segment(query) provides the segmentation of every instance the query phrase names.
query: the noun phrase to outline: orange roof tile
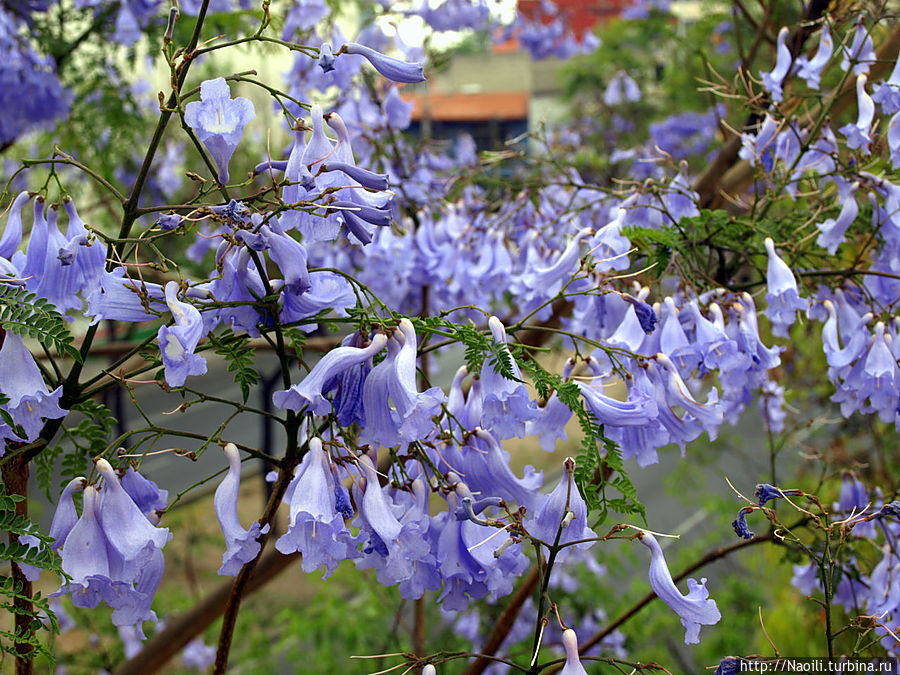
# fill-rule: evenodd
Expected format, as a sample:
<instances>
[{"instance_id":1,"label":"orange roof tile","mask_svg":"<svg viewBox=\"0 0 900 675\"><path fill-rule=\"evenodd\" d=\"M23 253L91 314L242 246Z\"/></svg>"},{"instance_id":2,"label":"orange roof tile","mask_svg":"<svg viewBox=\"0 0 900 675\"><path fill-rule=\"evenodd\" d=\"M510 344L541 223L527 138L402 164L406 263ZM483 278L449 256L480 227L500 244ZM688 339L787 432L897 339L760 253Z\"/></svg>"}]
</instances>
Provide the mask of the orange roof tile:
<instances>
[{"instance_id":1,"label":"orange roof tile","mask_svg":"<svg viewBox=\"0 0 900 675\"><path fill-rule=\"evenodd\" d=\"M430 94L422 92L411 96L403 96L406 101L414 101L413 120L421 120L424 116L437 121L481 121L493 119L507 120L524 119L528 117L529 92L474 93L470 94Z\"/></svg>"}]
</instances>

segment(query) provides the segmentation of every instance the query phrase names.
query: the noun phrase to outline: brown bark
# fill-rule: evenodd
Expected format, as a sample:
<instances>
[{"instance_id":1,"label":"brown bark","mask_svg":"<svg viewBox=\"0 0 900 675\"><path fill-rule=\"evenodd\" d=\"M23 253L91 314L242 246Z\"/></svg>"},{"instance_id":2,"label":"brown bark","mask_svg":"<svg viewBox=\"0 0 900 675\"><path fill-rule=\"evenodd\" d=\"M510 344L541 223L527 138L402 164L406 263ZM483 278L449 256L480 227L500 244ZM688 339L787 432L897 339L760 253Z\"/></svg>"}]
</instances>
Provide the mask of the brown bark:
<instances>
[{"instance_id":1,"label":"brown bark","mask_svg":"<svg viewBox=\"0 0 900 675\"><path fill-rule=\"evenodd\" d=\"M11 574L14 585L22 590L16 594L22 596L12 599L15 613L14 626L16 635L30 638L33 634L32 626L33 604L30 599L32 595L32 583L26 579L17 563L11 563ZM27 488L29 472L27 460L20 456L2 466L2 478L7 494L21 496L27 498L16 503L16 514L24 517L28 516ZM33 675L33 648L28 643L16 642L15 647L17 654L15 661L15 675ZM10 544L18 544L18 536L11 532L8 535Z\"/></svg>"}]
</instances>

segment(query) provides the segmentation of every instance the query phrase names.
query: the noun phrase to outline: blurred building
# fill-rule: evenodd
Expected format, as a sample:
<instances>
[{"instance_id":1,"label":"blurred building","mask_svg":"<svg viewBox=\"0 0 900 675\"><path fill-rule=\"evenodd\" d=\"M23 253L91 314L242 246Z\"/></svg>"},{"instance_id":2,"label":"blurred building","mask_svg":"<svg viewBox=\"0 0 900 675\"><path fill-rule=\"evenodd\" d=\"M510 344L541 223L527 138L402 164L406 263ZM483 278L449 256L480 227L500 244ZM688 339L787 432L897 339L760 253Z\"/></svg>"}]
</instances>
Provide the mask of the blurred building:
<instances>
[{"instance_id":1,"label":"blurred building","mask_svg":"<svg viewBox=\"0 0 900 675\"><path fill-rule=\"evenodd\" d=\"M507 141L535 128L543 120L552 120L563 112L557 99L560 92L559 71L564 62L556 58L534 60L513 35L509 40L493 44L490 50L482 53L461 53L453 56L447 67L431 75L426 83L403 89L403 97L414 102L412 131L432 139L452 139L463 132L473 136L479 151L501 149ZM575 36L580 39L597 24L616 17L631 0L554 0L559 12ZM542 16L541 3L536 0L519 0L519 12L530 19Z\"/></svg>"}]
</instances>

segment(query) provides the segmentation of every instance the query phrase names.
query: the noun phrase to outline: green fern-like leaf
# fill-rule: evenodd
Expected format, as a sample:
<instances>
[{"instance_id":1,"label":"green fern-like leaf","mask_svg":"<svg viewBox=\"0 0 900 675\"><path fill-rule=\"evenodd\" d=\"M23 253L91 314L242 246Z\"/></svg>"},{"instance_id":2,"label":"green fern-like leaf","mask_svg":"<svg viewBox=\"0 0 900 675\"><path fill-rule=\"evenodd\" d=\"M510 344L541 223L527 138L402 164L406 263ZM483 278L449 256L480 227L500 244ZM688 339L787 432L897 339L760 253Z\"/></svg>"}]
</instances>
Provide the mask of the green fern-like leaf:
<instances>
[{"instance_id":1,"label":"green fern-like leaf","mask_svg":"<svg viewBox=\"0 0 900 675\"><path fill-rule=\"evenodd\" d=\"M4 285L0 287L0 321L5 329L22 336L36 339L45 345L52 346L61 355L67 355L79 362L82 362L81 353L73 346L73 340L63 317L57 312L55 307L44 298L38 298L36 294L21 288Z\"/></svg>"},{"instance_id":2,"label":"green fern-like leaf","mask_svg":"<svg viewBox=\"0 0 900 675\"><path fill-rule=\"evenodd\" d=\"M255 363L254 351L249 345L249 339L246 335L240 336L228 331L220 335L210 335L210 341L216 353L224 357L227 363L227 370L233 374L235 383L240 386L244 404L248 400L251 388L257 384L260 378L258 372L251 366Z\"/></svg>"}]
</instances>

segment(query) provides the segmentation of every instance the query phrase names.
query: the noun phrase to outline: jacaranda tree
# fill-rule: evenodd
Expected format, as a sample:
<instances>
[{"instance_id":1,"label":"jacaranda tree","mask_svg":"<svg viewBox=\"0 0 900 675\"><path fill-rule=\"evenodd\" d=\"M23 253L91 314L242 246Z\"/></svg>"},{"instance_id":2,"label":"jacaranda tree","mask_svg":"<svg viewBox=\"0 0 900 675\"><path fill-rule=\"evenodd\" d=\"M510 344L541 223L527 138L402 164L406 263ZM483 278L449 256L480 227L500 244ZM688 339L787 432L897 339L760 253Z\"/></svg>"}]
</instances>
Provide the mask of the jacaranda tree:
<instances>
[{"instance_id":1,"label":"jacaranda tree","mask_svg":"<svg viewBox=\"0 0 900 675\"><path fill-rule=\"evenodd\" d=\"M650 647L619 632L655 596L670 608L666 631L689 646L724 628L731 609L716 578L692 578L708 564L754 547L778 550L772 565L794 563L792 596L817 608L816 657L900 655L900 513L896 427L900 424L900 183L900 28L887 2L711 3L697 19L674 16L665 2L640 0L595 35L574 36L561 10L548 1L514 9L483 0L357 3L317 0L120 0L28 0L0 6L0 147L4 163L0 252L1 521L9 540L1 544L4 672L31 673L37 667L90 673L94 662L69 657L53 636L94 611L123 636L127 656L106 666L121 674L154 672L182 650L184 665L226 673L243 597L279 574L325 574L349 567L415 605L412 649L385 649L379 672L675 672L684 666L647 659ZM441 141L413 132L410 92L453 58L447 43L469 50L513 37L536 58L571 60L563 73L572 111L564 119L535 125L528 142L479 153L470 136ZM677 533L659 532L631 477L675 449L700 472L696 448L727 432L746 413L762 421L756 451L769 467L766 476L730 476L736 502L715 516L734 543L707 551L673 575L662 550ZM223 589L176 613L156 593L167 578L167 544L180 533L170 522L186 495L213 488ZM604 615L608 597L577 595L623 545L633 550L648 597L617 618ZM176 496L145 476L162 454L178 454L185 471L204 453L220 468ZM250 523L237 504L246 460L271 468L266 505ZM425 640L423 613L436 602L468 649ZM717 674L734 673L778 655L779 635L766 633L772 652L717 653ZM549 456L547 476L514 457L523 437L550 454L575 434L573 456ZM211 404L231 409L222 423L186 431L171 421L190 408ZM278 431L267 444L234 443L234 429L253 420ZM165 413L142 406L136 392L151 387L166 393ZM207 383L212 368L228 369L234 395ZM53 502L49 531L34 515L42 491ZM217 645L198 638L221 617ZM292 672L323 672L321 663L294 663ZM771 570L757 569L753 581L760 594ZM808 434L827 417L829 440ZM805 451L806 469L785 459ZM413 26L422 45L403 41Z\"/></svg>"}]
</instances>

